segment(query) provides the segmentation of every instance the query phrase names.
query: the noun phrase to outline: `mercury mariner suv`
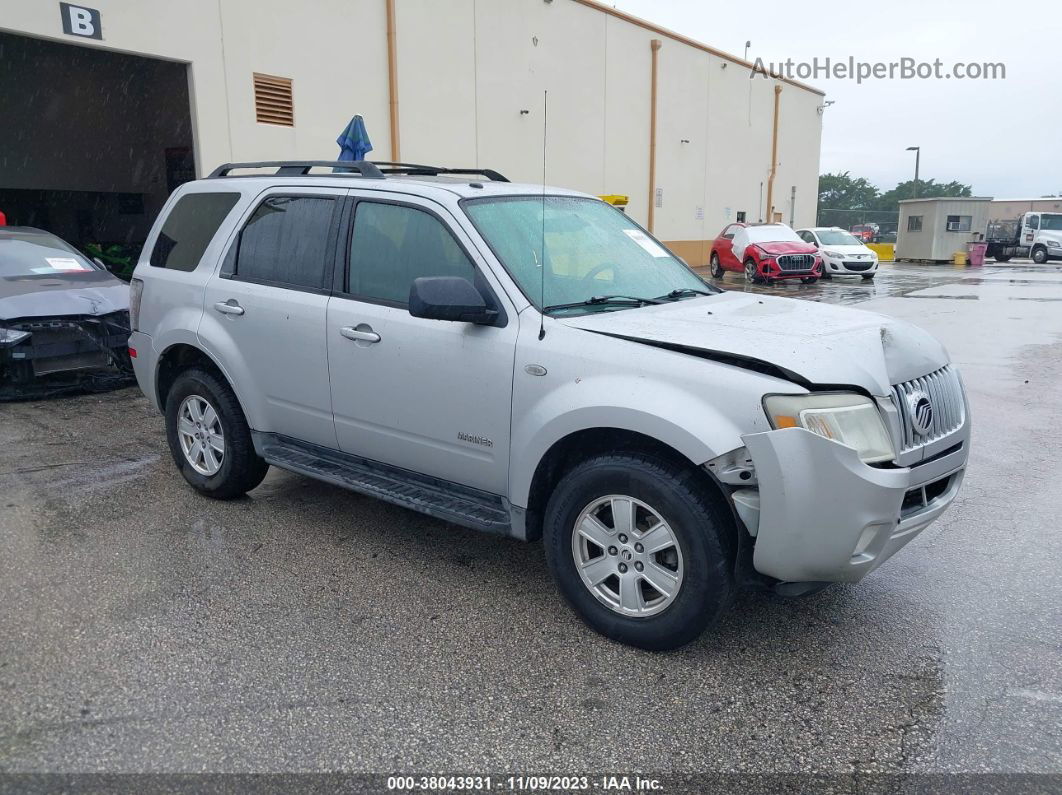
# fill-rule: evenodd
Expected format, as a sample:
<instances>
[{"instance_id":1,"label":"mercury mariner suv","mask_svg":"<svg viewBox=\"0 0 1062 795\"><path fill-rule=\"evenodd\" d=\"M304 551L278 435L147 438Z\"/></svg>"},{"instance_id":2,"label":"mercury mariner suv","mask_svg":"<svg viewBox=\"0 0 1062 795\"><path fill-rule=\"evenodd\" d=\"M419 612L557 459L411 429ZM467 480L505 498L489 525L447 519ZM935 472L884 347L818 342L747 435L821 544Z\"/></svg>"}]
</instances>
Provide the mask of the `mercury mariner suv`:
<instances>
[{"instance_id":1,"label":"mercury mariner suv","mask_svg":"<svg viewBox=\"0 0 1062 795\"><path fill-rule=\"evenodd\" d=\"M918 328L877 314L750 292L722 292L707 284L629 217L594 197L566 190L511 184L496 172L381 163L286 162L227 165L174 191L153 227L132 282L130 353L140 387L162 413L174 462L189 484L207 497L234 498L258 487L270 465L325 481L463 526L545 544L549 566L564 597L593 629L619 641L654 650L680 647L718 620L739 587L759 582L789 595L864 578L945 511L960 489L969 450L969 413L960 377L941 344Z\"/></svg>"}]
</instances>

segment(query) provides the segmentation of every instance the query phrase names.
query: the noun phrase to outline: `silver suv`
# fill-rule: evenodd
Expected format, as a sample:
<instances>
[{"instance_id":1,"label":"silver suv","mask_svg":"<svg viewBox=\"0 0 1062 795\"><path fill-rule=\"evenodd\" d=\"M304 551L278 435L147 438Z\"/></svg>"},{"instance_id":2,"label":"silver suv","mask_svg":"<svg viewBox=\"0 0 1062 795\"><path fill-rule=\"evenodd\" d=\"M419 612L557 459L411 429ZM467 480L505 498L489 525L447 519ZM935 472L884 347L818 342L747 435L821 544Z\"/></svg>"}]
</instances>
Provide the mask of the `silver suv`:
<instances>
[{"instance_id":1,"label":"silver suv","mask_svg":"<svg viewBox=\"0 0 1062 795\"><path fill-rule=\"evenodd\" d=\"M271 464L478 530L545 542L548 563L564 596L592 627L612 638L649 649L669 649L689 642L719 618L740 586L759 583L793 595L833 582L858 582L946 510L960 487L968 455L969 417L960 377L939 342L915 327L877 314L747 292L722 292L708 285L628 216L593 197L561 189L511 184L495 172L393 164L286 162L227 165L173 193L152 230L133 281L131 354L140 387L164 415L174 462L186 480L202 494L224 500L253 490Z\"/></svg>"}]
</instances>

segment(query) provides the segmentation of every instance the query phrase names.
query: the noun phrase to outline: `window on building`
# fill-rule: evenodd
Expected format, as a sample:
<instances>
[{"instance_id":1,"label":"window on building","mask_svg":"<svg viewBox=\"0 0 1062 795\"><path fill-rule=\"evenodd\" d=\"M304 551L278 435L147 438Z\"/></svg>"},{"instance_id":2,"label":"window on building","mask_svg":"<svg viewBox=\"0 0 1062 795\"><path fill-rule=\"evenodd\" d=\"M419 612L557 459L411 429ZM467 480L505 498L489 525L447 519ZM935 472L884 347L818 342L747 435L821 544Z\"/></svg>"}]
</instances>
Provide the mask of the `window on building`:
<instances>
[{"instance_id":1,"label":"window on building","mask_svg":"<svg viewBox=\"0 0 1062 795\"><path fill-rule=\"evenodd\" d=\"M738 211L736 214L736 220L738 223L742 223L746 222L746 211Z\"/></svg>"},{"instance_id":2,"label":"window on building","mask_svg":"<svg viewBox=\"0 0 1062 795\"><path fill-rule=\"evenodd\" d=\"M474 266L443 224L431 214L411 207L373 202L361 202L357 206L353 231L347 292L358 297L403 305L407 304L410 288L415 278L433 276L457 276L473 280Z\"/></svg>"},{"instance_id":3,"label":"window on building","mask_svg":"<svg viewBox=\"0 0 1062 795\"><path fill-rule=\"evenodd\" d=\"M183 271L192 271L198 266L205 251L221 224L240 198L240 193L189 193L180 198L167 217L154 246L149 260L151 265Z\"/></svg>"},{"instance_id":4,"label":"window on building","mask_svg":"<svg viewBox=\"0 0 1062 795\"><path fill-rule=\"evenodd\" d=\"M922 231L922 226L923 216L919 215L913 215L908 217L907 232L918 232Z\"/></svg>"},{"instance_id":5,"label":"window on building","mask_svg":"<svg viewBox=\"0 0 1062 795\"><path fill-rule=\"evenodd\" d=\"M256 118L256 122L294 127L293 92L292 79L254 73L253 80Z\"/></svg>"},{"instance_id":6,"label":"window on building","mask_svg":"<svg viewBox=\"0 0 1062 795\"><path fill-rule=\"evenodd\" d=\"M966 232L971 230L972 216L966 215L949 215L947 218L946 227L947 231Z\"/></svg>"},{"instance_id":7,"label":"window on building","mask_svg":"<svg viewBox=\"0 0 1062 795\"><path fill-rule=\"evenodd\" d=\"M332 198L305 196L271 196L262 202L241 231L234 271L237 278L302 288L321 289L325 287L325 276L334 251L328 240L335 202Z\"/></svg>"}]
</instances>

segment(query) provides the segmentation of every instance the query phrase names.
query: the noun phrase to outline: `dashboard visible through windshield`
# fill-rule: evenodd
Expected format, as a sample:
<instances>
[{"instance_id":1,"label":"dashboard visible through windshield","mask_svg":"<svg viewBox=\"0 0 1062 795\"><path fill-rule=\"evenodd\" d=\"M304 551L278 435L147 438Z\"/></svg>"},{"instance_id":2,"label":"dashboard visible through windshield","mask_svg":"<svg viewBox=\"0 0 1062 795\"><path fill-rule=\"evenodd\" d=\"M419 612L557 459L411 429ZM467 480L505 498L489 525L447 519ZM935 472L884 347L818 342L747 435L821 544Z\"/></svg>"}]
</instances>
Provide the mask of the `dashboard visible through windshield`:
<instances>
[{"instance_id":1,"label":"dashboard visible through windshield","mask_svg":"<svg viewBox=\"0 0 1062 795\"><path fill-rule=\"evenodd\" d=\"M529 195L466 200L461 204L475 226L523 292L540 311L574 313L627 308L716 291L623 213L595 198Z\"/></svg>"}]
</instances>

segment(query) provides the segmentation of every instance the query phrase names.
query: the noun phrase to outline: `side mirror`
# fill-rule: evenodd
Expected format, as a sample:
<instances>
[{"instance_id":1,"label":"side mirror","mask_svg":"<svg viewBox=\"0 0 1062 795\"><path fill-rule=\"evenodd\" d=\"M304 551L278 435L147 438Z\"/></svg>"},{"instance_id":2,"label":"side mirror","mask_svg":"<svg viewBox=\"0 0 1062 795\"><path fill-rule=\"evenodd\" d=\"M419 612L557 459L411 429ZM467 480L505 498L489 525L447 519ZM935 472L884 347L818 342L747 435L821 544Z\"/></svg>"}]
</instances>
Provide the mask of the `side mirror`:
<instances>
[{"instance_id":1,"label":"side mirror","mask_svg":"<svg viewBox=\"0 0 1062 795\"><path fill-rule=\"evenodd\" d=\"M494 322L498 315L497 311L489 308L480 292L466 278L447 276L440 277L421 277L414 280L410 288L409 301L409 312L412 316L420 318L482 324L489 324Z\"/></svg>"}]
</instances>

